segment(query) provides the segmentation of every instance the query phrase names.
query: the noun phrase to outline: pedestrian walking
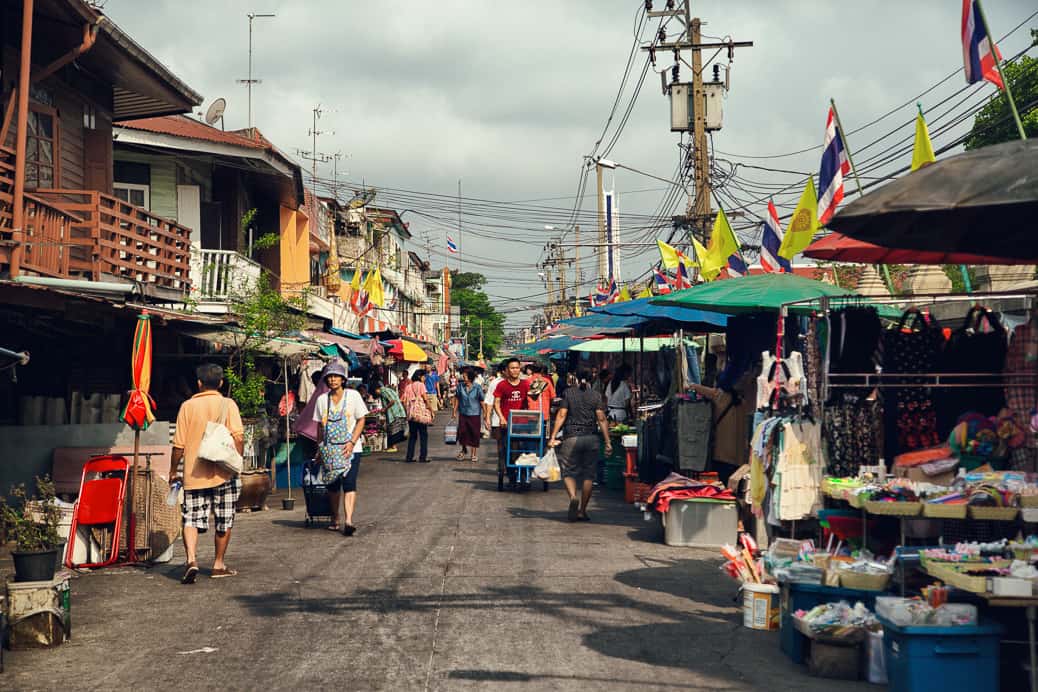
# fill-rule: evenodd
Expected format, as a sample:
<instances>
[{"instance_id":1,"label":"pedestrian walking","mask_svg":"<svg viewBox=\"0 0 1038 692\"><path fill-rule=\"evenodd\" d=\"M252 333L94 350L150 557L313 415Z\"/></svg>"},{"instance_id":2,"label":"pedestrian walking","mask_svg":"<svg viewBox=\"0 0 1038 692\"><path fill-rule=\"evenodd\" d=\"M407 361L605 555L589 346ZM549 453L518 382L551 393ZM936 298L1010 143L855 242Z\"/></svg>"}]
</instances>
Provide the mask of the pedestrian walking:
<instances>
[{"instance_id":1,"label":"pedestrian walking","mask_svg":"<svg viewBox=\"0 0 1038 692\"><path fill-rule=\"evenodd\" d=\"M564 484L569 496L568 520L573 521L590 521L587 509L592 493L597 463L600 455L598 437L596 430L600 432L605 444L605 452L608 457L612 452L607 420L601 397L591 389L588 373L582 372L577 375L578 385L567 389L560 405L548 445L556 450ZM563 439L558 439L559 430L563 431Z\"/></svg>"},{"instance_id":2,"label":"pedestrian walking","mask_svg":"<svg viewBox=\"0 0 1038 692\"><path fill-rule=\"evenodd\" d=\"M499 433L501 436L499 440L499 473L505 472L506 458L507 433L509 422L509 412L515 410L523 410L527 404L528 397L531 383L529 379L521 379L520 361L514 357L505 361L504 380L497 384L494 393L494 409L500 421Z\"/></svg>"},{"instance_id":3,"label":"pedestrian walking","mask_svg":"<svg viewBox=\"0 0 1038 692\"><path fill-rule=\"evenodd\" d=\"M542 433L546 438L551 422L551 405L556 396L554 384L550 378L545 374L545 369L537 364L532 364L531 369L530 387L527 406L531 410L540 410L542 417Z\"/></svg>"},{"instance_id":4,"label":"pedestrian walking","mask_svg":"<svg viewBox=\"0 0 1038 692\"><path fill-rule=\"evenodd\" d=\"M621 423L625 422L631 415L631 407L632 393L627 381L630 375L630 367L625 364L619 367L605 389L607 415L610 420Z\"/></svg>"},{"instance_id":5,"label":"pedestrian walking","mask_svg":"<svg viewBox=\"0 0 1038 692\"><path fill-rule=\"evenodd\" d=\"M198 393L182 404L178 413L171 455L170 484L183 480L184 500L182 506L183 538L186 554L186 568L181 580L183 584L194 584L199 571L196 552L199 534L208 531L211 512L215 519L215 557L211 574L212 578L236 576L237 572L226 565L225 559L230 540L236 502L241 492L241 481L235 474L216 464L197 456L208 422L222 423L231 434L239 455L244 451L244 429L238 407L234 401L221 395L219 390L224 384L224 368L215 364L204 364L196 368Z\"/></svg>"},{"instance_id":6,"label":"pedestrian walking","mask_svg":"<svg viewBox=\"0 0 1038 692\"><path fill-rule=\"evenodd\" d=\"M410 463L415 461L414 455L416 442L420 442L418 462L428 463L428 427L433 419L433 413L428 404L427 391L425 383L426 373L422 370L416 370L411 378L411 383L405 391L402 399L407 411L409 431L407 451L405 461Z\"/></svg>"},{"instance_id":7,"label":"pedestrian walking","mask_svg":"<svg viewBox=\"0 0 1038 692\"><path fill-rule=\"evenodd\" d=\"M340 529L347 536L351 536L357 531L353 520L356 503L356 491L361 457L357 448L369 411L359 391L344 388L347 373L345 367L336 360L325 367L324 380L329 390L318 397L312 420L318 422L318 436L319 452L322 464L322 478L329 494L332 511L332 522L327 528L333 531L340 531L339 514L342 507L345 520Z\"/></svg>"},{"instance_id":8,"label":"pedestrian walking","mask_svg":"<svg viewBox=\"0 0 1038 692\"><path fill-rule=\"evenodd\" d=\"M378 395L387 420L387 441L388 447L385 451L390 453L398 451L396 445L405 439L406 435L407 421L406 411L395 387L376 382L373 386L373 390Z\"/></svg>"},{"instance_id":9,"label":"pedestrian walking","mask_svg":"<svg viewBox=\"0 0 1038 692\"><path fill-rule=\"evenodd\" d=\"M494 398L497 385L504 380L503 374L505 366L501 362L497 367L485 390L483 405L485 425L491 438L495 440L499 465L503 463L504 447L504 441L501 432L501 422L494 408Z\"/></svg>"},{"instance_id":10,"label":"pedestrian walking","mask_svg":"<svg viewBox=\"0 0 1038 692\"><path fill-rule=\"evenodd\" d=\"M439 382L440 378L435 369L430 369L426 374L424 381L426 392L426 397L429 410L435 414L439 409Z\"/></svg>"},{"instance_id":11,"label":"pedestrian walking","mask_svg":"<svg viewBox=\"0 0 1038 692\"><path fill-rule=\"evenodd\" d=\"M470 454L472 463L478 462L478 450L480 445L482 413L482 404L485 395L481 387L475 383L475 374L471 368L465 368L462 373L462 382L458 385L453 400L453 418L458 421L458 444L462 445L457 457L458 461L464 461L466 455Z\"/></svg>"}]
</instances>

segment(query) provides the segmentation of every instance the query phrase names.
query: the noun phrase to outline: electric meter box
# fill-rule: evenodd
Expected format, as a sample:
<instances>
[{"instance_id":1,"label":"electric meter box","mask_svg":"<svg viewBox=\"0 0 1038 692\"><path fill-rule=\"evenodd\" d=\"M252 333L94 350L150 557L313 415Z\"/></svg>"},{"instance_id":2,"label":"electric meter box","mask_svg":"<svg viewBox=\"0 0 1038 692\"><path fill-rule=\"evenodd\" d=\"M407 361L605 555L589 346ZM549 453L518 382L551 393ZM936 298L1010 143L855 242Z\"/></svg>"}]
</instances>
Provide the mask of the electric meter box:
<instances>
[{"instance_id":1,"label":"electric meter box","mask_svg":"<svg viewBox=\"0 0 1038 692\"><path fill-rule=\"evenodd\" d=\"M669 88L671 111L671 124L670 131L675 132L687 132L693 129L692 121L693 111L691 83L674 83Z\"/></svg>"},{"instance_id":2,"label":"electric meter box","mask_svg":"<svg viewBox=\"0 0 1038 692\"><path fill-rule=\"evenodd\" d=\"M704 99L705 131L716 131L722 128L723 120L724 84L720 82L703 83Z\"/></svg>"},{"instance_id":3,"label":"electric meter box","mask_svg":"<svg viewBox=\"0 0 1038 692\"><path fill-rule=\"evenodd\" d=\"M696 113L692 87L691 83L676 83L669 86L671 113L671 122L670 131L675 132L691 132L694 128L693 119ZM705 117L705 131L716 131L721 129L723 124L723 103L725 87L722 82L703 83L703 103L701 107L701 114Z\"/></svg>"}]
</instances>

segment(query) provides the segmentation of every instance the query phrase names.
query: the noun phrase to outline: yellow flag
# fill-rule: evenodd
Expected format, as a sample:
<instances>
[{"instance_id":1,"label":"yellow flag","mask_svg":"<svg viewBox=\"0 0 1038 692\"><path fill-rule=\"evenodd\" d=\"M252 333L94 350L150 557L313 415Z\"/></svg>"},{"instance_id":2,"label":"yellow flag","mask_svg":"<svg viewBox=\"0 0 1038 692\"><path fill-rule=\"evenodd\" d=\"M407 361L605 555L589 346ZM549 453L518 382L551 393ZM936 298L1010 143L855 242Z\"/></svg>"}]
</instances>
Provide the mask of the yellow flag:
<instances>
[{"instance_id":1,"label":"yellow flag","mask_svg":"<svg viewBox=\"0 0 1038 692\"><path fill-rule=\"evenodd\" d=\"M917 114L915 134L915 141L911 166L911 170L913 171L935 162L936 160L927 125L921 112Z\"/></svg>"},{"instance_id":2,"label":"yellow flag","mask_svg":"<svg viewBox=\"0 0 1038 692\"><path fill-rule=\"evenodd\" d=\"M362 283L361 276L363 271L359 268L356 268L354 271L350 286L352 293L357 293L361 289Z\"/></svg>"},{"instance_id":3,"label":"yellow flag","mask_svg":"<svg viewBox=\"0 0 1038 692\"><path fill-rule=\"evenodd\" d=\"M727 266L729 256L739 253L740 244L723 210L719 209L713 225L708 251L711 261L718 263L721 268Z\"/></svg>"},{"instance_id":4,"label":"yellow flag","mask_svg":"<svg viewBox=\"0 0 1038 692\"><path fill-rule=\"evenodd\" d=\"M668 269L673 269L677 268L683 256L682 253L672 246L662 241L657 240L663 266Z\"/></svg>"},{"instance_id":5,"label":"yellow flag","mask_svg":"<svg viewBox=\"0 0 1038 692\"><path fill-rule=\"evenodd\" d=\"M364 285L364 288L367 293L369 303L379 307L384 307L385 303L384 294L381 278L380 271L377 267L374 271L369 273Z\"/></svg>"},{"instance_id":6,"label":"yellow flag","mask_svg":"<svg viewBox=\"0 0 1038 692\"><path fill-rule=\"evenodd\" d=\"M814 235L819 227L818 223L817 196L812 177L810 176L794 213L788 224L783 240L778 253L782 258L791 259L797 254L803 251L812 241Z\"/></svg>"},{"instance_id":7,"label":"yellow flag","mask_svg":"<svg viewBox=\"0 0 1038 692\"><path fill-rule=\"evenodd\" d=\"M620 291L616 302L623 302L632 300L632 296L629 289L626 284Z\"/></svg>"},{"instance_id":8,"label":"yellow flag","mask_svg":"<svg viewBox=\"0 0 1038 692\"><path fill-rule=\"evenodd\" d=\"M654 297L651 289L652 281L650 280L640 292L636 296L638 299Z\"/></svg>"},{"instance_id":9,"label":"yellow flag","mask_svg":"<svg viewBox=\"0 0 1038 692\"><path fill-rule=\"evenodd\" d=\"M726 260L719 264L713 259L711 252L696 239L692 237L692 243L695 250L700 270L700 275L707 281L711 281L715 279L726 264Z\"/></svg>"}]
</instances>

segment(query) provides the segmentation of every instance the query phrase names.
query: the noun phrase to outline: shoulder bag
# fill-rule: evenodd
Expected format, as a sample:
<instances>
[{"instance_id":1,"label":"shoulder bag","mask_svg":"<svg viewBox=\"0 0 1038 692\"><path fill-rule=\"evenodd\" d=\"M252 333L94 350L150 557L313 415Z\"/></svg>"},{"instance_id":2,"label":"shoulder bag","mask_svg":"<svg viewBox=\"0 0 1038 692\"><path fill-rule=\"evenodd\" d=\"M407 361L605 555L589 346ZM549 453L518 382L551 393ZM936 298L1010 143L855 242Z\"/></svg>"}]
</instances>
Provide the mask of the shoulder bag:
<instances>
[{"instance_id":1,"label":"shoulder bag","mask_svg":"<svg viewBox=\"0 0 1038 692\"><path fill-rule=\"evenodd\" d=\"M222 470L230 473L235 476L239 475L243 469L243 458L238 452L234 439L226 425L228 413L228 400L223 398L219 422L208 421L199 448L198 457L215 465Z\"/></svg>"}]
</instances>

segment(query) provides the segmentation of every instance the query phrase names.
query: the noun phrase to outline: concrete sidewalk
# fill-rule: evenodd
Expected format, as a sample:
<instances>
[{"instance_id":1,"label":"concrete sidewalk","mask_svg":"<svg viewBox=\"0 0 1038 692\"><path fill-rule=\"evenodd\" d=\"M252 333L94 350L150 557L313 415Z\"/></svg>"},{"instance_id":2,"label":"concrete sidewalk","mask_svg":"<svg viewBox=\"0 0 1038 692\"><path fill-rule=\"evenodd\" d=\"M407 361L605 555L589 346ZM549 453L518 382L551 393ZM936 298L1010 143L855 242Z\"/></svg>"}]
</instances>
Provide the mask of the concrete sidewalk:
<instances>
[{"instance_id":1,"label":"concrete sidewalk","mask_svg":"<svg viewBox=\"0 0 1038 692\"><path fill-rule=\"evenodd\" d=\"M495 465L454 462L457 448L442 445L443 414L430 432L432 464L405 464L401 453L364 457L360 471L357 534L349 539L321 528L305 529L301 493L294 512L273 510L237 516L228 562L241 573L231 579L209 580L212 544L202 543L202 576L194 586L181 586L182 548L171 564L148 569L125 568L75 576L73 583L73 641L57 649L9 652L0 688L26 690L158 689L346 689L351 690L558 689L865 690L865 685L812 678L780 653L777 634L743 629L734 584L718 570L720 559L714 552L664 546L659 530L614 494L599 492L590 505L591 523L567 523L565 494L558 483L549 492L497 493ZM484 447L482 457L492 461L493 451Z\"/></svg>"}]
</instances>

